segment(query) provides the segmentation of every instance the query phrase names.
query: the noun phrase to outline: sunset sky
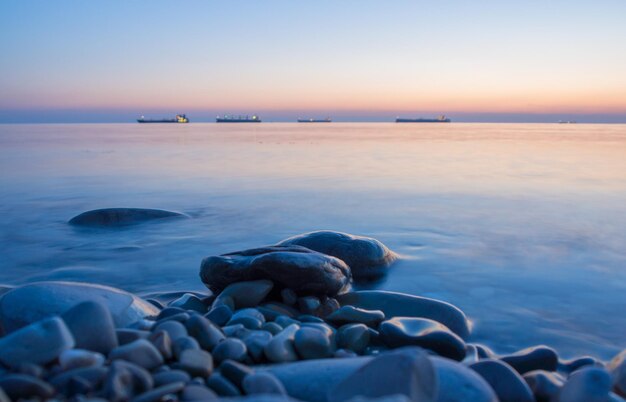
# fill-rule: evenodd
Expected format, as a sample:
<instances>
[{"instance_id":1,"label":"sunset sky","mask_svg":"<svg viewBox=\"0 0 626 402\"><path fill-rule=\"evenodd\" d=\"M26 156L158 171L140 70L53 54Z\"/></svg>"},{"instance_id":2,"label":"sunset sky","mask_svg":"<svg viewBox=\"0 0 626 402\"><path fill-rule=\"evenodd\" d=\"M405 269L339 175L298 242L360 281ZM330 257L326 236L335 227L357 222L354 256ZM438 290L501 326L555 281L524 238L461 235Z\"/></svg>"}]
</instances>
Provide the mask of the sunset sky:
<instances>
[{"instance_id":1,"label":"sunset sky","mask_svg":"<svg viewBox=\"0 0 626 402\"><path fill-rule=\"evenodd\" d=\"M0 122L42 122L127 121L141 114L160 116L184 111L197 121L208 121L217 113L260 114L266 119L289 120L299 116L332 116L337 120L385 121L398 115L413 116L446 114L458 121L550 121L561 118L603 122L626 122L626 0L577 1L409 1L184 1L145 1L3 1L0 5Z\"/></svg>"}]
</instances>

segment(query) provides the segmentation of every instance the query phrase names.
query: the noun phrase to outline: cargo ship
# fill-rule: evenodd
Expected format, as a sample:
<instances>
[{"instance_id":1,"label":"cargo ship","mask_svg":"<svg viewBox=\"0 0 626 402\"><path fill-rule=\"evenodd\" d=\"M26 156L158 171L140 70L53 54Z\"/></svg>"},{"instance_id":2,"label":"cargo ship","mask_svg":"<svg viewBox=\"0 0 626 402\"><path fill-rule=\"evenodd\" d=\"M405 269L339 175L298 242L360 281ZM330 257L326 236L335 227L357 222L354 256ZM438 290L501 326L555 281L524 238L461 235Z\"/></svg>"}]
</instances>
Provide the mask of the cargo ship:
<instances>
[{"instance_id":1,"label":"cargo ship","mask_svg":"<svg viewBox=\"0 0 626 402\"><path fill-rule=\"evenodd\" d=\"M147 119L146 120L144 116L142 116L138 119L137 120L138 123L188 123L189 121L185 114L178 114L172 119Z\"/></svg>"},{"instance_id":2,"label":"cargo ship","mask_svg":"<svg viewBox=\"0 0 626 402\"><path fill-rule=\"evenodd\" d=\"M452 121L444 115L442 115L437 118L418 118L414 119L406 118L399 118L401 117L396 118L395 122L398 123L448 123Z\"/></svg>"},{"instance_id":3,"label":"cargo ship","mask_svg":"<svg viewBox=\"0 0 626 402\"><path fill-rule=\"evenodd\" d=\"M234 116L224 115L223 117L217 116L216 118L216 122L219 123L261 123L261 119L258 116L254 115L250 117L246 115L247 116Z\"/></svg>"},{"instance_id":4,"label":"cargo ship","mask_svg":"<svg viewBox=\"0 0 626 402\"><path fill-rule=\"evenodd\" d=\"M299 123L329 123L333 121L328 117L324 119L317 119L313 118L305 119L298 118L297 121Z\"/></svg>"}]
</instances>

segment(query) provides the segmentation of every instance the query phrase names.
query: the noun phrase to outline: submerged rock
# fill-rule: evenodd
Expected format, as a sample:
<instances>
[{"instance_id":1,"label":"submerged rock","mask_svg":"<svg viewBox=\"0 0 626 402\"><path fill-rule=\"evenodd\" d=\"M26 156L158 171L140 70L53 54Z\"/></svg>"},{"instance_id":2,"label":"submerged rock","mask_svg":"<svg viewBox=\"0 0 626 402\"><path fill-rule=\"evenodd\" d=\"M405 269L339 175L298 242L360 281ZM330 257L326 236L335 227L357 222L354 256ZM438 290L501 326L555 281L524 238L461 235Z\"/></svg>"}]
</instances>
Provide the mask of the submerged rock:
<instances>
[{"instance_id":1,"label":"submerged rock","mask_svg":"<svg viewBox=\"0 0 626 402\"><path fill-rule=\"evenodd\" d=\"M359 291L347 293L337 296L337 299L342 306L349 305L359 308L370 310L380 310L384 313L386 317L414 317L431 319L444 325L463 339L468 339L470 332L470 325L468 320L464 313L459 309L451 304L442 301L400 293L392 292L371 290L373 291Z\"/></svg>"},{"instance_id":2,"label":"submerged rock","mask_svg":"<svg viewBox=\"0 0 626 402\"><path fill-rule=\"evenodd\" d=\"M178 212L156 209L130 208L108 208L102 209L91 210L80 214L70 219L68 223L72 225L100 227L109 227L131 225L153 220L176 217L180 218L189 216Z\"/></svg>"},{"instance_id":3,"label":"submerged rock","mask_svg":"<svg viewBox=\"0 0 626 402\"><path fill-rule=\"evenodd\" d=\"M85 283L63 282L39 282L18 287L4 294L0 300L0 324L6 332L10 332L29 324L50 316L62 314L76 305L87 301L91 301L103 304L110 312L115 323L116 327L125 327L148 316L158 315L159 311L155 306L125 291L111 287Z\"/></svg>"},{"instance_id":4,"label":"submerged rock","mask_svg":"<svg viewBox=\"0 0 626 402\"><path fill-rule=\"evenodd\" d=\"M332 231L316 231L303 234L289 238L278 243L279 246L286 246L299 245L318 252L336 257L342 260L351 268L352 274L355 279L364 279L380 277L386 273L386 269L396 260L397 256L378 240L372 238L352 235L350 234Z\"/></svg>"},{"instance_id":5,"label":"submerged rock","mask_svg":"<svg viewBox=\"0 0 626 402\"><path fill-rule=\"evenodd\" d=\"M349 267L339 259L298 246L274 246L247 250L205 258L201 265L200 276L203 282L213 291L219 291L231 284L237 282L264 279L270 280L282 288L290 288L300 294L321 294L334 295L345 289L349 285L351 276Z\"/></svg>"}]
</instances>

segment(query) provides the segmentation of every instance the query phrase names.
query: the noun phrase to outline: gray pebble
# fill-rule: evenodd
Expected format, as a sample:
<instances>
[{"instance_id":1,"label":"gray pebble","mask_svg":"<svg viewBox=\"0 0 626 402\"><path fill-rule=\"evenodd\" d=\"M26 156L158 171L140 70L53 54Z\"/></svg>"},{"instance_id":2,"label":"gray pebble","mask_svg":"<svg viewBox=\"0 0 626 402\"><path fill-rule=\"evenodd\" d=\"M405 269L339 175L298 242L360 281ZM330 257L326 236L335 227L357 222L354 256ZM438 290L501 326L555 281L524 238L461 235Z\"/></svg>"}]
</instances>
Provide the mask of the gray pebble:
<instances>
[{"instance_id":1,"label":"gray pebble","mask_svg":"<svg viewBox=\"0 0 626 402\"><path fill-rule=\"evenodd\" d=\"M213 308L204 316L208 319L213 323L218 326L224 326L231 318L233 314L231 308L226 305L220 305Z\"/></svg>"},{"instance_id":2,"label":"gray pebble","mask_svg":"<svg viewBox=\"0 0 626 402\"><path fill-rule=\"evenodd\" d=\"M272 338L272 334L266 331L252 331L248 334L242 339L246 346L248 353L254 362L259 363L263 361L265 357L264 352L265 348Z\"/></svg>"},{"instance_id":3,"label":"gray pebble","mask_svg":"<svg viewBox=\"0 0 626 402\"><path fill-rule=\"evenodd\" d=\"M207 305L200 298L193 294L189 293L185 293L185 294L169 303L169 306L181 308L185 310L192 310L204 314L207 312Z\"/></svg>"},{"instance_id":4,"label":"gray pebble","mask_svg":"<svg viewBox=\"0 0 626 402\"><path fill-rule=\"evenodd\" d=\"M227 379L239 388L242 388L243 379L248 375L254 372L251 368L246 365L230 360L225 360L220 366L220 373Z\"/></svg>"},{"instance_id":5,"label":"gray pebble","mask_svg":"<svg viewBox=\"0 0 626 402\"><path fill-rule=\"evenodd\" d=\"M159 321L163 320L169 317L177 315L177 314L186 313L186 310L178 307L167 307L163 309L162 309L158 315L156 319Z\"/></svg>"},{"instance_id":6,"label":"gray pebble","mask_svg":"<svg viewBox=\"0 0 626 402\"><path fill-rule=\"evenodd\" d=\"M534 397L531 390L521 376L511 367L507 364L501 361L492 359L484 359L469 366L488 382L496 394L500 402L534 402Z\"/></svg>"},{"instance_id":7,"label":"gray pebble","mask_svg":"<svg viewBox=\"0 0 626 402\"><path fill-rule=\"evenodd\" d=\"M126 401L153 388L153 380L149 373L144 369L134 364L120 360L112 362L101 394L110 401Z\"/></svg>"},{"instance_id":8,"label":"gray pebble","mask_svg":"<svg viewBox=\"0 0 626 402\"><path fill-rule=\"evenodd\" d=\"M92 301L86 301L75 306L63 314L62 318L72 334L75 340L75 347L101 353L107 355L114 348L118 346L117 335L116 337L115 326L112 315L106 306L100 303Z\"/></svg>"},{"instance_id":9,"label":"gray pebble","mask_svg":"<svg viewBox=\"0 0 626 402\"><path fill-rule=\"evenodd\" d=\"M181 391L185 386L185 382L175 382L159 386L136 397L130 402L158 402L162 401L164 397L170 394L175 394Z\"/></svg>"},{"instance_id":10,"label":"gray pebble","mask_svg":"<svg viewBox=\"0 0 626 402\"><path fill-rule=\"evenodd\" d=\"M188 332L186 328L182 323L177 321L170 320L168 321L160 322L153 328L153 332L161 331L165 331L168 333L171 340L173 342L180 338L188 336Z\"/></svg>"},{"instance_id":11,"label":"gray pebble","mask_svg":"<svg viewBox=\"0 0 626 402\"><path fill-rule=\"evenodd\" d=\"M537 370L526 373L522 376L529 386L533 394L538 401L555 401L561 388L564 383L564 379L558 374L541 370Z\"/></svg>"},{"instance_id":12,"label":"gray pebble","mask_svg":"<svg viewBox=\"0 0 626 402\"><path fill-rule=\"evenodd\" d=\"M348 324L340 328L338 332L338 347L348 349L361 355L370 342L370 333L367 326L364 324Z\"/></svg>"},{"instance_id":13,"label":"gray pebble","mask_svg":"<svg viewBox=\"0 0 626 402\"><path fill-rule=\"evenodd\" d=\"M105 358L101 353L93 352L88 350L74 349L68 350L61 353L59 357L59 364L64 371L82 367L97 366L101 366L104 364Z\"/></svg>"},{"instance_id":14,"label":"gray pebble","mask_svg":"<svg viewBox=\"0 0 626 402\"><path fill-rule=\"evenodd\" d=\"M219 373L213 373L207 381L207 385L220 396L229 397L235 397L241 395L241 391L234 384Z\"/></svg>"},{"instance_id":15,"label":"gray pebble","mask_svg":"<svg viewBox=\"0 0 626 402\"><path fill-rule=\"evenodd\" d=\"M258 306L265 298L273 288L273 282L269 280L258 280L254 281L244 281L233 283L225 287L223 291L219 294L214 302L214 306L219 305L224 303L223 299L227 297L232 300L233 306L228 306L234 309L238 309Z\"/></svg>"},{"instance_id":16,"label":"gray pebble","mask_svg":"<svg viewBox=\"0 0 626 402\"><path fill-rule=\"evenodd\" d=\"M124 345L135 341L141 339L147 339L151 333L148 331L133 329L124 328L116 330L116 335L119 345Z\"/></svg>"},{"instance_id":17,"label":"gray pebble","mask_svg":"<svg viewBox=\"0 0 626 402\"><path fill-rule=\"evenodd\" d=\"M514 354L502 357L501 360L504 361L513 367L518 373L523 374L535 370L556 371L558 364L558 356L554 349L544 346L538 346L522 350Z\"/></svg>"},{"instance_id":18,"label":"gray pebble","mask_svg":"<svg viewBox=\"0 0 626 402\"><path fill-rule=\"evenodd\" d=\"M190 381L191 377L186 371L175 369L153 374L154 386L157 387L168 384L172 383L181 382L186 383Z\"/></svg>"},{"instance_id":19,"label":"gray pebble","mask_svg":"<svg viewBox=\"0 0 626 402\"><path fill-rule=\"evenodd\" d=\"M571 374L559 392L558 402L610 402L609 395L612 385L612 380L610 375L605 369L597 367L585 367Z\"/></svg>"},{"instance_id":20,"label":"gray pebble","mask_svg":"<svg viewBox=\"0 0 626 402\"><path fill-rule=\"evenodd\" d=\"M49 384L37 378L23 374L10 374L0 378L0 390L4 390L7 396L14 400L37 398L47 399L52 397L55 392L54 388Z\"/></svg>"},{"instance_id":21,"label":"gray pebble","mask_svg":"<svg viewBox=\"0 0 626 402\"><path fill-rule=\"evenodd\" d=\"M385 314L379 310L367 310L350 306L343 306L326 317L326 320L338 325L341 325L351 323L361 323L370 326L376 326L385 319Z\"/></svg>"},{"instance_id":22,"label":"gray pebble","mask_svg":"<svg viewBox=\"0 0 626 402\"><path fill-rule=\"evenodd\" d=\"M168 332L162 330L158 330L150 335L148 339L156 348L161 354L164 360L170 360L173 355L172 342Z\"/></svg>"},{"instance_id":23,"label":"gray pebble","mask_svg":"<svg viewBox=\"0 0 626 402\"><path fill-rule=\"evenodd\" d=\"M193 385L187 385L183 390L181 396L181 401L206 401L215 400L219 397L209 388L205 386L201 385Z\"/></svg>"},{"instance_id":24,"label":"gray pebble","mask_svg":"<svg viewBox=\"0 0 626 402\"><path fill-rule=\"evenodd\" d=\"M319 298L312 296L306 296L298 299L298 306L300 310L306 314L310 314L315 312L321 305Z\"/></svg>"},{"instance_id":25,"label":"gray pebble","mask_svg":"<svg viewBox=\"0 0 626 402\"><path fill-rule=\"evenodd\" d=\"M278 324L274 322L268 322L270 323L266 323L262 326L262 330L266 331L273 335L275 335L280 332L282 331L283 327Z\"/></svg>"},{"instance_id":26,"label":"gray pebble","mask_svg":"<svg viewBox=\"0 0 626 402\"><path fill-rule=\"evenodd\" d=\"M201 377L206 378L211 375L213 368L213 358L211 354L203 350L195 350L189 349L183 351L180 356L178 364L179 368L189 373L193 377Z\"/></svg>"},{"instance_id":27,"label":"gray pebble","mask_svg":"<svg viewBox=\"0 0 626 402\"><path fill-rule=\"evenodd\" d=\"M151 370L161 365L164 361L162 356L152 343L144 339L141 339L118 347L112 350L108 357L112 360L124 360L135 364L148 370Z\"/></svg>"},{"instance_id":28,"label":"gray pebble","mask_svg":"<svg viewBox=\"0 0 626 402\"><path fill-rule=\"evenodd\" d=\"M236 361L241 362L245 360L247 356L247 348L244 342L239 339L235 338L227 338L215 347L212 352L213 356L218 364L225 360L230 359Z\"/></svg>"},{"instance_id":29,"label":"gray pebble","mask_svg":"<svg viewBox=\"0 0 626 402\"><path fill-rule=\"evenodd\" d=\"M318 359L328 357L330 357L334 351L328 334L319 329L308 327L302 327L295 333L294 340L294 345L298 355L304 359Z\"/></svg>"},{"instance_id":30,"label":"gray pebble","mask_svg":"<svg viewBox=\"0 0 626 402\"><path fill-rule=\"evenodd\" d=\"M276 335L272 339L266 346L264 350L265 355L270 362L285 362L298 360L298 356L294 348L294 343L295 333L301 328L296 324L292 324Z\"/></svg>"},{"instance_id":31,"label":"gray pebble","mask_svg":"<svg viewBox=\"0 0 626 402\"><path fill-rule=\"evenodd\" d=\"M176 360L180 359L180 357L185 350L201 350L199 343L194 338L190 337L183 337L173 342L173 353Z\"/></svg>"},{"instance_id":32,"label":"gray pebble","mask_svg":"<svg viewBox=\"0 0 626 402\"><path fill-rule=\"evenodd\" d=\"M185 325L190 335L196 339L201 347L205 350L210 351L220 342L225 339L224 333L208 319L199 315L193 315L185 324Z\"/></svg>"}]
</instances>

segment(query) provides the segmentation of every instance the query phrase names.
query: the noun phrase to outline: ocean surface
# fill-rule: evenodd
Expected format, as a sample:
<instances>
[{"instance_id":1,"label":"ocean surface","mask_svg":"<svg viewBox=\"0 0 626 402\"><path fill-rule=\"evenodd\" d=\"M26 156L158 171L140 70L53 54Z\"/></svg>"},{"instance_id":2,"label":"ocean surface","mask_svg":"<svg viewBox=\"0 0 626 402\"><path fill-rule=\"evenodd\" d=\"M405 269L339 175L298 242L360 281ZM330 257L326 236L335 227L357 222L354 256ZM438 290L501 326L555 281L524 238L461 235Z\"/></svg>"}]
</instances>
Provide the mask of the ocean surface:
<instances>
[{"instance_id":1,"label":"ocean surface","mask_svg":"<svg viewBox=\"0 0 626 402\"><path fill-rule=\"evenodd\" d=\"M467 313L474 324L473 339L504 353L539 344L553 346L565 357L588 354L605 359L626 348L626 125L488 124L290 124L224 125L191 123L184 125L95 124L49 125L0 125L0 283L14 285L43 280L93 281L140 293L159 291L204 289L197 275L202 257L270 244L296 234L324 228L375 237L403 256L382 281L364 286L438 298L455 304ZM193 219L164 221L117 229L80 229L66 224L71 217L87 210L108 207L144 207L187 212Z\"/></svg>"}]
</instances>

